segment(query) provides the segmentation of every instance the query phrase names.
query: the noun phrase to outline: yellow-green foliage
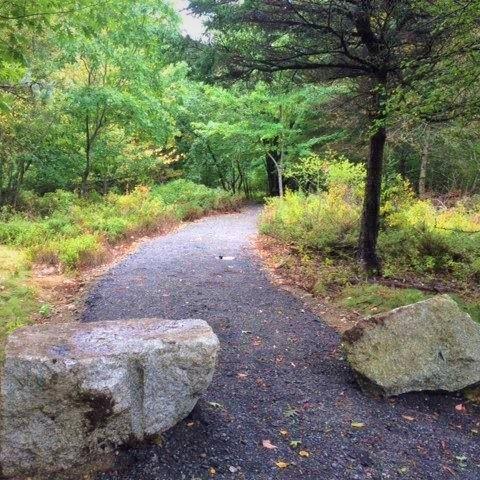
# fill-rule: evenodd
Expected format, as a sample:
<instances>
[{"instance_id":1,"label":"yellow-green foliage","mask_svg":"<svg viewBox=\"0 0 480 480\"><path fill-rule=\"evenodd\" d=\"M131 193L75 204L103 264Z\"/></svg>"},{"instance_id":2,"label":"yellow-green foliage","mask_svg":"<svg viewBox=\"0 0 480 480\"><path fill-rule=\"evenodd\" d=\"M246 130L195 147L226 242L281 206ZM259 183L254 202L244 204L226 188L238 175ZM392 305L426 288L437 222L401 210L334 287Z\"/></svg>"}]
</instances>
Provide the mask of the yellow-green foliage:
<instances>
[{"instance_id":1,"label":"yellow-green foliage","mask_svg":"<svg viewBox=\"0 0 480 480\"><path fill-rule=\"evenodd\" d=\"M24 199L24 209L22 213L10 214L4 213L0 227L0 243L24 249L28 257L34 261L46 261L52 263L60 263L69 270L98 262L103 256L106 243L116 242L127 236L137 232L147 232L183 219L195 217L212 210L232 208L238 200L233 198L227 193L183 180L178 180L156 188L138 187L132 192L126 195L110 194L105 197L96 196L89 199L80 199L70 192L59 191L39 197L29 194Z\"/></svg>"},{"instance_id":2,"label":"yellow-green foliage","mask_svg":"<svg viewBox=\"0 0 480 480\"><path fill-rule=\"evenodd\" d=\"M413 275L429 278L438 275L461 282L478 282L480 278L480 202L464 201L448 208L436 206L431 200L421 200L416 198L410 185L398 176L387 181L383 191L382 226L379 238L379 248L386 276ZM317 194L289 193L282 199L271 199L267 205L261 224L262 232L303 248L309 248L328 258L350 258L354 262L362 205L363 168L343 160L335 164L326 164L326 190Z\"/></svg>"},{"instance_id":3,"label":"yellow-green foliage","mask_svg":"<svg viewBox=\"0 0 480 480\"><path fill-rule=\"evenodd\" d=\"M0 356L1 354L3 341L6 335L15 329L28 323L30 316L34 311L36 307L35 291L28 284L28 264L24 255L20 252L0 245Z\"/></svg>"},{"instance_id":4,"label":"yellow-green foliage","mask_svg":"<svg viewBox=\"0 0 480 480\"><path fill-rule=\"evenodd\" d=\"M357 240L357 233L361 210L361 191L364 174L364 168L341 159L340 163L325 163L324 167L326 191L314 194L287 192L284 198L274 198L269 200L261 221L261 231L290 243L320 251L328 256L335 255L351 254L355 248Z\"/></svg>"}]
</instances>

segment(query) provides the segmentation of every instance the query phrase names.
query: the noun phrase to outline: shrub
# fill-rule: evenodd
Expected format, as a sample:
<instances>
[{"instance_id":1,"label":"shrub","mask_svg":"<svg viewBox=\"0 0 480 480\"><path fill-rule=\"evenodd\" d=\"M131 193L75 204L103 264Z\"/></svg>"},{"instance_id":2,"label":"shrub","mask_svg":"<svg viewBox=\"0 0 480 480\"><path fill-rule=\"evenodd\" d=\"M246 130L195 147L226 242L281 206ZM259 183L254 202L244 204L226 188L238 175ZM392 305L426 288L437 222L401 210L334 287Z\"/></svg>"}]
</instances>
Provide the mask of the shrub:
<instances>
[{"instance_id":1,"label":"shrub","mask_svg":"<svg viewBox=\"0 0 480 480\"><path fill-rule=\"evenodd\" d=\"M310 248L328 256L341 256L352 252L356 246L361 208L359 204L348 203L352 196L352 192L348 187L340 185L334 185L326 192L314 195L288 192L283 199L276 198L269 200L261 220L261 232L274 236L289 243L297 244L302 247Z\"/></svg>"},{"instance_id":2,"label":"shrub","mask_svg":"<svg viewBox=\"0 0 480 480\"><path fill-rule=\"evenodd\" d=\"M68 238L58 239L49 242L43 246L38 246L32 249L33 257L37 260L43 261L47 263L55 263L60 262L69 270L73 270L85 266L96 264L104 253L104 248L101 241L97 236L89 234L84 234L79 236Z\"/></svg>"},{"instance_id":3,"label":"shrub","mask_svg":"<svg viewBox=\"0 0 480 480\"><path fill-rule=\"evenodd\" d=\"M14 213L4 210L1 214L3 220L0 224L0 242L7 245L25 248L32 260L53 263L62 262L69 270L98 261L102 257L104 241L115 242L135 232L146 232L165 225L170 225L179 219L196 217L210 210L230 208L238 201L224 191L211 189L185 180L178 180L153 189L141 186L128 194L122 195L112 193L103 198L95 194L87 199L79 199L72 193L60 190L40 197L27 193L23 199L23 206L29 213Z\"/></svg>"},{"instance_id":4,"label":"shrub","mask_svg":"<svg viewBox=\"0 0 480 480\"><path fill-rule=\"evenodd\" d=\"M386 276L418 276L428 278L438 275L460 282L477 282L480 278L480 206L477 201L461 201L450 207L437 207L429 200L416 199L410 184L397 175L387 179L383 190L382 221L379 237L379 250ZM302 249L307 248L327 258L347 258L354 264L362 205L362 188L364 168L342 159L338 163L326 164L325 177L326 191L313 194L287 192L283 199L276 198L269 200L261 220L261 231Z\"/></svg>"},{"instance_id":5,"label":"shrub","mask_svg":"<svg viewBox=\"0 0 480 480\"><path fill-rule=\"evenodd\" d=\"M153 188L153 195L159 198L167 205L173 206L177 218L182 219L186 219L195 218L211 210L225 209L229 209L235 206L239 199L233 197L226 191L219 189L212 189L202 185L183 179L179 179L157 187Z\"/></svg>"},{"instance_id":6,"label":"shrub","mask_svg":"<svg viewBox=\"0 0 480 480\"><path fill-rule=\"evenodd\" d=\"M34 289L28 284L28 264L23 253L0 245L0 284L2 288L0 290L0 358L3 353L3 345L6 335L15 329L28 323L31 314L35 311L36 305L36 298Z\"/></svg>"}]
</instances>

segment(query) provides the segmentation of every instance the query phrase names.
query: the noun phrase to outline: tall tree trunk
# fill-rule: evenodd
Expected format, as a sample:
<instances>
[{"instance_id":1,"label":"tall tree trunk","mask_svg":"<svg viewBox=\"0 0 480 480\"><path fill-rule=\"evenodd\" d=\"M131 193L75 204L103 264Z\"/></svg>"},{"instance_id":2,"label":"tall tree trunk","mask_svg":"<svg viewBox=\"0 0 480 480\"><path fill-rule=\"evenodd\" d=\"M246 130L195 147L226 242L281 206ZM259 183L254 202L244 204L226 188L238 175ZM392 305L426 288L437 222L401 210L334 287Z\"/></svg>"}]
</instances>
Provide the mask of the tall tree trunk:
<instances>
[{"instance_id":1,"label":"tall tree trunk","mask_svg":"<svg viewBox=\"0 0 480 480\"><path fill-rule=\"evenodd\" d=\"M384 150L386 141L386 129L383 125L376 128L370 139L370 152L367 164L367 176L365 186L365 193L362 216L360 237L359 242L358 256L366 271L370 275L381 274L381 268L380 260L377 253L377 242L379 230L381 194Z\"/></svg>"},{"instance_id":2,"label":"tall tree trunk","mask_svg":"<svg viewBox=\"0 0 480 480\"><path fill-rule=\"evenodd\" d=\"M86 162L84 170L82 174L81 185L80 193L81 197L85 197L88 193L88 180L90 175L91 167L91 157L92 153L90 147L88 147L86 151L86 153L85 158Z\"/></svg>"},{"instance_id":3,"label":"tall tree trunk","mask_svg":"<svg viewBox=\"0 0 480 480\"><path fill-rule=\"evenodd\" d=\"M85 167L82 175L80 193L81 197L85 197L88 192L88 181L90 174L91 167L92 145L92 139L90 133L90 119L88 113L85 120Z\"/></svg>"},{"instance_id":4,"label":"tall tree trunk","mask_svg":"<svg viewBox=\"0 0 480 480\"><path fill-rule=\"evenodd\" d=\"M426 183L428 163L429 159L430 145L428 134L426 132L422 150L421 157L420 171L418 187L419 195L422 198L424 198L426 194Z\"/></svg>"},{"instance_id":5,"label":"tall tree trunk","mask_svg":"<svg viewBox=\"0 0 480 480\"><path fill-rule=\"evenodd\" d=\"M265 159L267 178L267 192L269 196L279 196L278 181L278 174L275 163L273 159L278 152L270 152L266 155Z\"/></svg>"},{"instance_id":6,"label":"tall tree trunk","mask_svg":"<svg viewBox=\"0 0 480 480\"><path fill-rule=\"evenodd\" d=\"M270 159L275 167L275 171L278 191L278 196L283 197L284 193L283 174L283 152L279 154L276 152L272 153L268 152L267 155Z\"/></svg>"},{"instance_id":7,"label":"tall tree trunk","mask_svg":"<svg viewBox=\"0 0 480 480\"><path fill-rule=\"evenodd\" d=\"M279 196L282 197L284 196L283 174L283 163L281 159L280 161L277 165L277 172L278 186Z\"/></svg>"}]
</instances>

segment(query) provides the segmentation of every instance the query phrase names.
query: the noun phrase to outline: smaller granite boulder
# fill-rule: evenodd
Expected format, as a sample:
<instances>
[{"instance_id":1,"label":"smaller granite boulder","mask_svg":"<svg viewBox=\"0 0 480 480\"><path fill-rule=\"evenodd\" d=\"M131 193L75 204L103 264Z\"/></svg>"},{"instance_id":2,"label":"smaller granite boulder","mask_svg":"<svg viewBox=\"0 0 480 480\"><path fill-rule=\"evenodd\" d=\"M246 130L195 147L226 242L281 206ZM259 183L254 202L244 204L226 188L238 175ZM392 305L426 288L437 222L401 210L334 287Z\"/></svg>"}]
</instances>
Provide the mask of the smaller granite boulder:
<instances>
[{"instance_id":1,"label":"smaller granite boulder","mask_svg":"<svg viewBox=\"0 0 480 480\"><path fill-rule=\"evenodd\" d=\"M368 318L343 334L343 345L347 360L356 374L361 387L367 391L389 396L415 391L455 391L480 383L480 326L467 314L447 295L442 295Z\"/></svg>"},{"instance_id":2,"label":"smaller granite boulder","mask_svg":"<svg viewBox=\"0 0 480 480\"><path fill-rule=\"evenodd\" d=\"M59 473L96 463L98 459L126 442L139 442L153 437L170 428L189 414L212 380L219 344L217 338L208 324L200 320L169 321L153 319L89 323L85 324L41 325L19 329L10 336L6 348L4 373L1 386L2 406L1 459L4 476L24 476L41 475L52 480Z\"/></svg>"}]
</instances>

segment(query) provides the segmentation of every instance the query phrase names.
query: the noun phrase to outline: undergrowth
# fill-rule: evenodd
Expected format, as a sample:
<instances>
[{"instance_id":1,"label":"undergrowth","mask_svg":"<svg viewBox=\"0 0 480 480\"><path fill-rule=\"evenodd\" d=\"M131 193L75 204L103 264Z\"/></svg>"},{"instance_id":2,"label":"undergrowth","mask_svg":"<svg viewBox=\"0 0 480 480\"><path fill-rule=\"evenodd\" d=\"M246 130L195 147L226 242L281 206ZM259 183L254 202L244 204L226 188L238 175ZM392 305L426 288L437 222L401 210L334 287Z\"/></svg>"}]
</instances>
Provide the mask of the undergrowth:
<instances>
[{"instance_id":1,"label":"undergrowth","mask_svg":"<svg viewBox=\"0 0 480 480\"><path fill-rule=\"evenodd\" d=\"M61 264L66 270L73 270L86 266L98 264L103 258L108 245L116 243L138 233L148 233L176 223L182 220L196 218L211 211L222 210L232 210L240 201L221 190L213 189L184 180L177 180L170 183L152 188L138 186L133 192L123 195L111 193L104 197L94 196L87 199L80 199L72 193L60 190L43 196L24 195L21 213L3 212L0 224L0 243L9 246L21 249L30 261L56 264Z\"/></svg>"},{"instance_id":2,"label":"undergrowth","mask_svg":"<svg viewBox=\"0 0 480 480\"><path fill-rule=\"evenodd\" d=\"M36 262L57 265L69 273L85 267L97 265L105 259L106 252L111 245L126 240L135 235L165 230L183 220L196 218L209 212L232 210L240 204L240 200L221 190L213 189L184 180L178 180L154 188L138 187L129 194L121 195L112 193L104 197L95 195L83 200L72 193L60 190L40 197L32 194L24 194L20 212L2 211L0 219L0 287L0 355L6 336L13 330L30 322L34 314L48 315L48 306L40 306L29 278L31 263Z\"/></svg>"},{"instance_id":3,"label":"undergrowth","mask_svg":"<svg viewBox=\"0 0 480 480\"><path fill-rule=\"evenodd\" d=\"M23 253L16 250L2 246L0 246L0 359L3 355L3 339L12 331L17 328L28 324L32 315L38 307L34 290L29 284L29 265Z\"/></svg>"},{"instance_id":4,"label":"undergrowth","mask_svg":"<svg viewBox=\"0 0 480 480\"><path fill-rule=\"evenodd\" d=\"M392 287L362 283L362 273L358 270L356 256L363 197L364 167L351 163L343 157L335 158L331 156L321 162L322 182L315 193L287 192L284 198L270 198L261 220L261 232L277 239L290 246L301 261L301 267L307 276L314 277L312 290L320 296L332 291L342 306L368 313L390 309L426 298L426 294L419 290ZM480 279L480 203L478 199L464 198L451 205L438 205L434 200L418 199L408 182L397 176L386 180L382 195L382 215L379 239L379 252L383 263L384 279L394 279L413 286L420 284L437 285L459 294L458 299L466 299L465 308L480 320L480 308L478 286Z\"/></svg>"}]
</instances>

